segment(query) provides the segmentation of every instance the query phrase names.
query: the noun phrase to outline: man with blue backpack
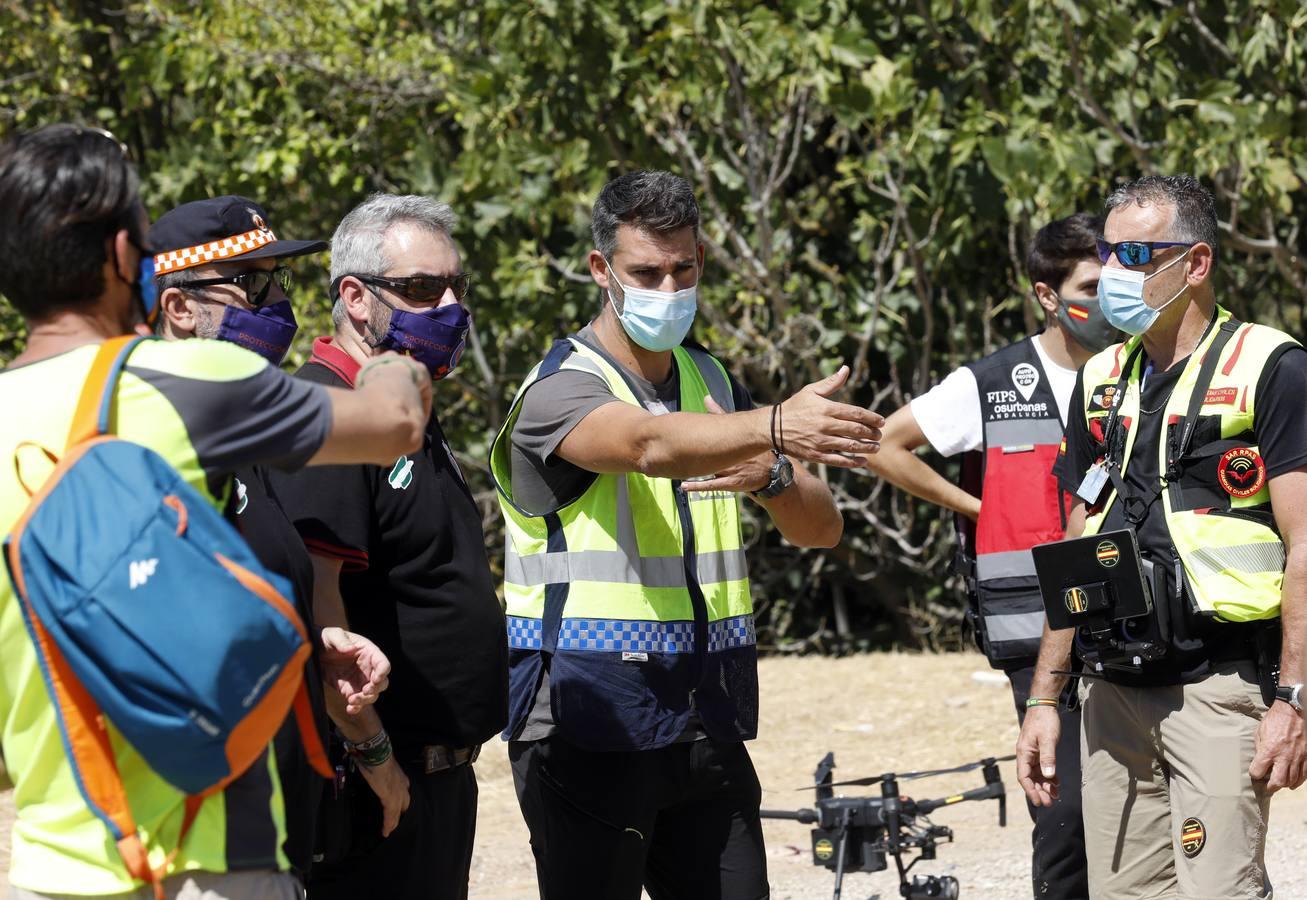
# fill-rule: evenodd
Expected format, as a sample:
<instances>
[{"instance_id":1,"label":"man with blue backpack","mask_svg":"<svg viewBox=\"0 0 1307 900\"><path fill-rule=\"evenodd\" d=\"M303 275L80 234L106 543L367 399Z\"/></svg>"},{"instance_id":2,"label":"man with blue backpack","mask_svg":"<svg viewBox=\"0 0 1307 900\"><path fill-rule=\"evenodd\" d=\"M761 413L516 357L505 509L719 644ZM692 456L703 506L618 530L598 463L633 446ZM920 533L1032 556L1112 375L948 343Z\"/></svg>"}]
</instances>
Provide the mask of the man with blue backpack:
<instances>
[{"instance_id":1,"label":"man with blue backpack","mask_svg":"<svg viewBox=\"0 0 1307 900\"><path fill-rule=\"evenodd\" d=\"M191 898L296 898L283 848L285 819L276 763L266 746L293 704L303 725L302 663L309 653L307 633L288 599L290 584L260 566L237 533L219 517L235 468L259 462L291 469L308 464L376 462L410 451L421 442L431 388L409 360L382 356L361 370L353 393L293 380L252 353L224 342L169 343L129 337L155 314L153 274L136 172L116 139L97 129L58 125L12 136L0 150L0 291L23 316L26 346L0 375L0 458L0 524L6 533L7 578L0 578L0 741L14 785L17 811L9 876L12 898L60 895ZM272 245L276 236L257 225L240 240ZM220 242L201 251L219 257L235 245Z\"/></svg>"}]
</instances>

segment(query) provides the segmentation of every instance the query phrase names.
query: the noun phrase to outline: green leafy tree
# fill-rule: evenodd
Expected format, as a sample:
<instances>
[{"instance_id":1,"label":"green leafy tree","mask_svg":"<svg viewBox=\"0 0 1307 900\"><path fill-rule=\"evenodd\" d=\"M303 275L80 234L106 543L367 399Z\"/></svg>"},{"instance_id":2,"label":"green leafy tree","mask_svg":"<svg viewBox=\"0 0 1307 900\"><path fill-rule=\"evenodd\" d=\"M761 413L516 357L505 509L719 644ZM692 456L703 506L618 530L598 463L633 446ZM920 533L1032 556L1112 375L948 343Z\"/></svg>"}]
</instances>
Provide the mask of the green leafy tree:
<instances>
[{"instance_id":1,"label":"green leafy tree","mask_svg":"<svg viewBox=\"0 0 1307 900\"><path fill-rule=\"evenodd\" d=\"M463 368L436 390L439 410L484 505L491 562L500 564L502 535L483 460L515 388L551 342L597 314L601 300L584 267L591 201L608 178L638 168L671 168L693 182L702 204L708 257L697 336L733 364L760 403L775 402L847 361L855 400L887 412L927 389L952 368L1041 325L1020 265L1027 240L1046 220L1098 207L1114 184L1147 172L1194 171L1218 194L1223 238L1218 294L1241 315L1301 333L1307 270L1299 250L1307 163L1306 13L1296 3L1262 0L1234 6L1163 0L1150 4L964 0L779 0L771 3L646 0L335 0L311 5L281 0L0 0L0 133L64 119L98 124L123 138L141 169L152 212L195 198L240 192L262 198L286 236L323 236L370 191L424 192L449 200L460 213L465 265L475 276L476 329ZM844 543L833 552L798 551L750 519L750 553L763 642L778 648L834 650L877 643L956 645L961 598L947 576L952 523L860 472L827 471L847 521ZM330 323L324 258L297 262L296 304L303 328L292 363ZM11 356L24 335L8 308L0 314L0 353Z\"/></svg>"}]
</instances>

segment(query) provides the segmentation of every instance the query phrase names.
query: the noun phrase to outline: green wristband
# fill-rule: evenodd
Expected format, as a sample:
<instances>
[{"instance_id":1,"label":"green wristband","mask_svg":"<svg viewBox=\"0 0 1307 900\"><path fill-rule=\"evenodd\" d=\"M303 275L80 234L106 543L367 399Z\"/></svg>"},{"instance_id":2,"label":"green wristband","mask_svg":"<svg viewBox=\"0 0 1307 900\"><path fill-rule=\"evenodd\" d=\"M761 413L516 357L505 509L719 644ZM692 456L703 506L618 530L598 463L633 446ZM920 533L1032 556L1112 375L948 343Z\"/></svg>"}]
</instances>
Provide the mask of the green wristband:
<instances>
[{"instance_id":1,"label":"green wristband","mask_svg":"<svg viewBox=\"0 0 1307 900\"><path fill-rule=\"evenodd\" d=\"M387 364L396 363L401 362L401 357L395 356L379 358L369 362L360 372L355 384L356 389L361 388L364 380L363 376ZM421 383L417 372L409 366L409 373L415 385L420 388Z\"/></svg>"},{"instance_id":2,"label":"green wristband","mask_svg":"<svg viewBox=\"0 0 1307 900\"><path fill-rule=\"evenodd\" d=\"M1060 705L1059 700L1053 698L1031 697L1026 700L1025 705L1027 709L1043 706L1056 708Z\"/></svg>"}]
</instances>

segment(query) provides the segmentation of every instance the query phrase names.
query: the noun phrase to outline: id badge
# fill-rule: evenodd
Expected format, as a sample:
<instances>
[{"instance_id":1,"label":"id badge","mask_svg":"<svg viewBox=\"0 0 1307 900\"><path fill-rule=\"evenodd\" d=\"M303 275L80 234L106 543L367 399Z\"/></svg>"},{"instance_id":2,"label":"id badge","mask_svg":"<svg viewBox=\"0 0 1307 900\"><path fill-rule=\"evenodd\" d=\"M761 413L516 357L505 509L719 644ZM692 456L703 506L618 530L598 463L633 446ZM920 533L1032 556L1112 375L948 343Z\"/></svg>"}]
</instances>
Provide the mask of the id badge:
<instances>
[{"instance_id":1,"label":"id badge","mask_svg":"<svg viewBox=\"0 0 1307 900\"><path fill-rule=\"evenodd\" d=\"M1103 488L1108 480L1108 473L1106 467L1103 463L1097 463L1088 470L1076 492L1077 496L1091 506L1097 503Z\"/></svg>"}]
</instances>

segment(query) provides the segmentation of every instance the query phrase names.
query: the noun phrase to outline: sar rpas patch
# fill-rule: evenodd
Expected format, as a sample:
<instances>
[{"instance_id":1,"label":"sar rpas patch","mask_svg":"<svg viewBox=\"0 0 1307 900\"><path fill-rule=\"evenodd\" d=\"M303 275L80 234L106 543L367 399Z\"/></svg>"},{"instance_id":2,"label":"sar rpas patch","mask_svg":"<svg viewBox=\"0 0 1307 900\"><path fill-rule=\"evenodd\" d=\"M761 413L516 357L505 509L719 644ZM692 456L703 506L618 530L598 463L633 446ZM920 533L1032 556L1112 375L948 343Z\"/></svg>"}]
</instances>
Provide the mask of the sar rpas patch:
<instances>
[{"instance_id":1,"label":"sar rpas patch","mask_svg":"<svg viewBox=\"0 0 1307 900\"><path fill-rule=\"evenodd\" d=\"M1258 451L1250 447L1236 447L1226 452L1219 461L1217 471L1218 481L1222 489L1233 497L1240 498L1252 497L1259 492L1266 483L1267 471L1265 463Z\"/></svg>"},{"instance_id":2,"label":"sar rpas patch","mask_svg":"<svg viewBox=\"0 0 1307 900\"><path fill-rule=\"evenodd\" d=\"M1039 382L1039 372L1033 365L1027 362L1023 362L1012 368L1011 377L1014 385L1025 400L1029 401Z\"/></svg>"}]
</instances>

